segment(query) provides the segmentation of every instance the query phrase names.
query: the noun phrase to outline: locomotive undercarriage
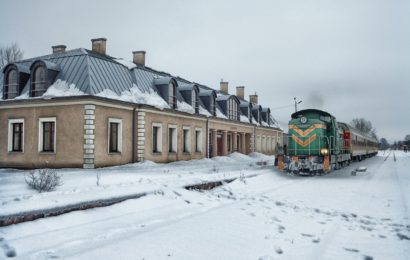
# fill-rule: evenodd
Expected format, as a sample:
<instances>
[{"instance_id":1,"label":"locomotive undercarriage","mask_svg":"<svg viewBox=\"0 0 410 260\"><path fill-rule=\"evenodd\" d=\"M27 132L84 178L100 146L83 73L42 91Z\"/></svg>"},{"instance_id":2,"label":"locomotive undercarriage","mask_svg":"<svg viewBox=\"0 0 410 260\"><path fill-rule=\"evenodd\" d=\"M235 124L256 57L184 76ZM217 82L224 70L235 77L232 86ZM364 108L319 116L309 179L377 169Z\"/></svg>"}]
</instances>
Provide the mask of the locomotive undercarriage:
<instances>
[{"instance_id":1,"label":"locomotive undercarriage","mask_svg":"<svg viewBox=\"0 0 410 260\"><path fill-rule=\"evenodd\" d=\"M327 174L331 171L339 169L344 167L350 164L351 158L350 154L343 154L341 155L334 155L330 156L327 168L325 165L325 158L322 156L312 156L308 157L304 156L294 157L289 158L285 164L285 172L292 173L296 175L301 175L310 176Z\"/></svg>"}]
</instances>

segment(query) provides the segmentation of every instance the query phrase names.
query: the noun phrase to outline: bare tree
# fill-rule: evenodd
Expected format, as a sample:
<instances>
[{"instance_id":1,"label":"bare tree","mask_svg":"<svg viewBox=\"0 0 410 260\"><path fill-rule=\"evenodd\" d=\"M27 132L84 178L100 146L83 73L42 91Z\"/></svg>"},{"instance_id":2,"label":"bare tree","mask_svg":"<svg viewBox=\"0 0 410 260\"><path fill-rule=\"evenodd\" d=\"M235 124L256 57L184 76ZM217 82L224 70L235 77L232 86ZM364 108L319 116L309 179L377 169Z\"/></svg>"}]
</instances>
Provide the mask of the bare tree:
<instances>
[{"instance_id":1,"label":"bare tree","mask_svg":"<svg viewBox=\"0 0 410 260\"><path fill-rule=\"evenodd\" d=\"M0 68L1 68L7 65L8 63L17 61L22 59L23 57L23 52L19 47L17 43L15 43L8 46L0 47Z\"/></svg>"},{"instance_id":2,"label":"bare tree","mask_svg":"<svg viewBox=\"0 0 410 260\"><path fill-rule=\"evenodd\" d=\"M355 118L351 121L351 125L361 131L365 133L370 135L375 138L378 139L376 132L376 129L373 127L371 122L370 121L363 118Z\"/></svg>"}]
</instances>

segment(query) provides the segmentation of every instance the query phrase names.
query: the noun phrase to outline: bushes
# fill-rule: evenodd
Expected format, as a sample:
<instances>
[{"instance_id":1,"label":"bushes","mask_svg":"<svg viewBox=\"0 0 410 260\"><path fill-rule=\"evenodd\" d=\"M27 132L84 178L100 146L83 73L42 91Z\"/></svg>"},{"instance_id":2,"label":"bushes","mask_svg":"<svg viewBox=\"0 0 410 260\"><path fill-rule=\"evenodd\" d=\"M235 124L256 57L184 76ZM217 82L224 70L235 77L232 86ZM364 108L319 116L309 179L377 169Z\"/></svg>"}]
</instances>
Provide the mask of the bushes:
<instances>
[{"instance_id":1,"label":"bushes","mask_svg":"<svg viewBox=\"0 0 410 260\"><path fill-rule=\"evenodd\" d=\"M40 170L35 170L31 171L25 176L25 180L29 187L36 190L41 193L42 192L46 192L54 190L56 187L62 185L61 176L57 173L55 169L38 169Z\"/></svg>"}]
</instances>

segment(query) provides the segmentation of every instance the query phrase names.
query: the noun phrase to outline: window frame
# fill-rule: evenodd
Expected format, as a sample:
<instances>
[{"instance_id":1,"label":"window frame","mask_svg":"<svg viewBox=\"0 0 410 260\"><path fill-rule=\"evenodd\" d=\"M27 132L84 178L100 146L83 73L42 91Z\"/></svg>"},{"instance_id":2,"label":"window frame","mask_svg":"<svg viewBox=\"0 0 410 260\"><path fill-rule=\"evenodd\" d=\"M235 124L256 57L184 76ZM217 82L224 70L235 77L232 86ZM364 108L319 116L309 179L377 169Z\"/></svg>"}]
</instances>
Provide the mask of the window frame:
<instances>
[{"instance_id":1,"label":"window frame","mask_svg":"<svg viewBox=\"0 0 410 260\"><path fill-rule=\"evenodd\" d=\"M151 131L152 131L151 139L152 141L151 152L154 154L158 154L162 153L163 149L162 136L162 123L152 123ZM154 143L154 128L159 128L159 131L156 132L157 136ZM156 146L158 147L154 147L154 144L158 145Z\"/></svg>"},{"instance_id":2,"label":"window frame","mask_svg":"<svg viewBox=\"0 0 410 260\"><path fill-rule=\"evenodd\" d=\"M57 141L56 137L57 135L57 130L56 117L42 117L44 118L39 118L39 122L38 129L39 130L38 135L39 133L38 152L41 153L49 153L54 154L58 151L56 150L57 144L56 145ZM44 123L49 123L47 122L54 123L53 140L53 151L46 151L43 149L44 145Z\"/></svg>"},{"instance_id":3,"label":"window frame","mask_svg":"<svg viewBox=\"0 0 410 260\"><path fill-rule=\"evenodd\" d=\"M214 116L216 116L216 99L215 95L212 94L210 100L210 106L211 114Z\"/></svg>"},{"instance_id":4,"label":"window frame","mask_svg":"<svg viewBox=\"0 0 410 260\"><path fill-rule=\"evenodd\" d=\"M202 153L203 149L202 138L202 128L195 128L195 152L198 153ZM199 137L198 139L197 133L199 133Z\"/></svg>"},{"instance_id":5,"label":"window frame","mask_svg":"<svg viewBox=\"0 0 410 260\"><path fill-rule=\"evenodd\" d=\"M177 92L177 87L175 83L172 80L168 85L168 103L170 107L170 108L175 109L177 108L177 95L176 90Z\"/></svg>"},{"instance_id":6,"label":"window frame","mask_svg":"<svg viewBox=\"0 0 410 260\"><path fill-rule=\"evenodd\" d=\"M183 139L182 137L183 143L183 152L186 153L191 153L192 148L191 147L191 127L189 126L183 126ZM186 141L185 131L187 131L188 132L187 137L188 138Z\"/></svg>"},{"instance_id":7,"label":"window frame","mask_svg":"<svg viewBox=\"0 0 410 260\"><path fill-rule=\"evenodd\" d=\"M47 68L44 64L40 63L39 63L35 65L31 72L31 76L30 93L30 97L37 97L41 96L47 91L48 85L48 72ZM36 74L36 73L38 69L43 69L44 71L44 81L37 81ZM38 84L44 84L44 89L42 90L36 90L36 85ZM36 93L40 93L41 91L41 95Z\"/></svg>"},{"instance_id":8,"label":"window frame","mask_svg":"<svg viewBox=\"0 0 410 260\"><path fill-rule=\"evenodd\" d=\"M194 109L195 110L195 114L198 114L199 112L199 91L195 88L193 88L191 92L192 92L191 95L191 105Z\"/></svg>"},{"instance_id":9,"label":"window frame","mask_svg":"<svg viewBox=\"0 0 410 260\"><path fill-rule=\"evenodd\" d=\"M9 69L5 74L3 86L3 99L13 99L20 95L20 90L19 75L19 71L15 68L13 67ZM10 78L10 73L15 73L15 83L11 84L10 81L9 76ZM10 87L13 86L15 87L15 92L10 92ZM15 96L11 97L10 98L10 93L15 93Z\"/></svg>"},{"instance_id":10,"label":"window frame","mask_svg":"<svg viewBox=\"0 0 410 260\"><path fill-rule=\"evenodd\" d=\"M168 152L171 153L177 153L178 149L178 143L177 132L178 130L177 125L168 125ZM170 139L170 133L172 128L173 130L173 134ZM172 144L171 142L172 140Z\"/></svg>"},{"instance_id":11,"label":"window frame","mask_svg":"<svg viewBox=\"0 0 410 260\"><path fill-rule=\"evenodd\" d=\"M122 153L123 135L123 119L119 118L108 118L107 130L107 148L108 154L117 154ZM117 131L117 151L111 150L111 134L112 136L111 129L111 124L118 124Z\"/></svg>"},{"instance_id":12,"label":"window frame","mask_svg":"<svg viewBox=\"0 0 410 260\"><path fill-rule=\"evenodd\" d=\"M15 153L24 153L24 141L25 125L23 117L18 119L9 119L8 122L8 152ZM21 142L21 150L17 151L18 150L14 150L14 124L22 124Z\"/></svg>"}]
</instances>

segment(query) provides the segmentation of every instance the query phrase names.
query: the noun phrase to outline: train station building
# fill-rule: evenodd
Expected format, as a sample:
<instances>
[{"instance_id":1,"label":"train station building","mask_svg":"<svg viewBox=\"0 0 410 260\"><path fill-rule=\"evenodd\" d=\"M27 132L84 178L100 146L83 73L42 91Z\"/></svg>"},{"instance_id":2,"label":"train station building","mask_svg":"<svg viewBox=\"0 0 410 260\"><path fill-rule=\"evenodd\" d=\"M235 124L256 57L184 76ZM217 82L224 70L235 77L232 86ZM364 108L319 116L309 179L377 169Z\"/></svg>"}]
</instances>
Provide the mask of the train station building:
<instances>
[{"instance_id":1,"label":"train station building","mask_svg":"<svg viewBox=\"0 0 410 260\"><path fill-rule=\"evenodd\" d=\"M260 152L266 154L275 154L278 147L283 145L282 130L272 116L269 108L259 104L257 95L251 95L246 99L244 86L237 86L234 94L230 93L228 82L221 81L218 90L168 73L155 70L145 65L146 51L136 51L132 53L133 63L112 57L106 54L107 42L106 38L92 39L91 50L82 48L69 50L63 45L53 46L51 54L12 63L3 68L0 77L2 84L0 91L0 167L32 168L49 167L77 167L90 168L119 165L147 160L163 163L181 160L199 159L225 155L235 152L245 153Z\"/></svg>"}]
</instances>

